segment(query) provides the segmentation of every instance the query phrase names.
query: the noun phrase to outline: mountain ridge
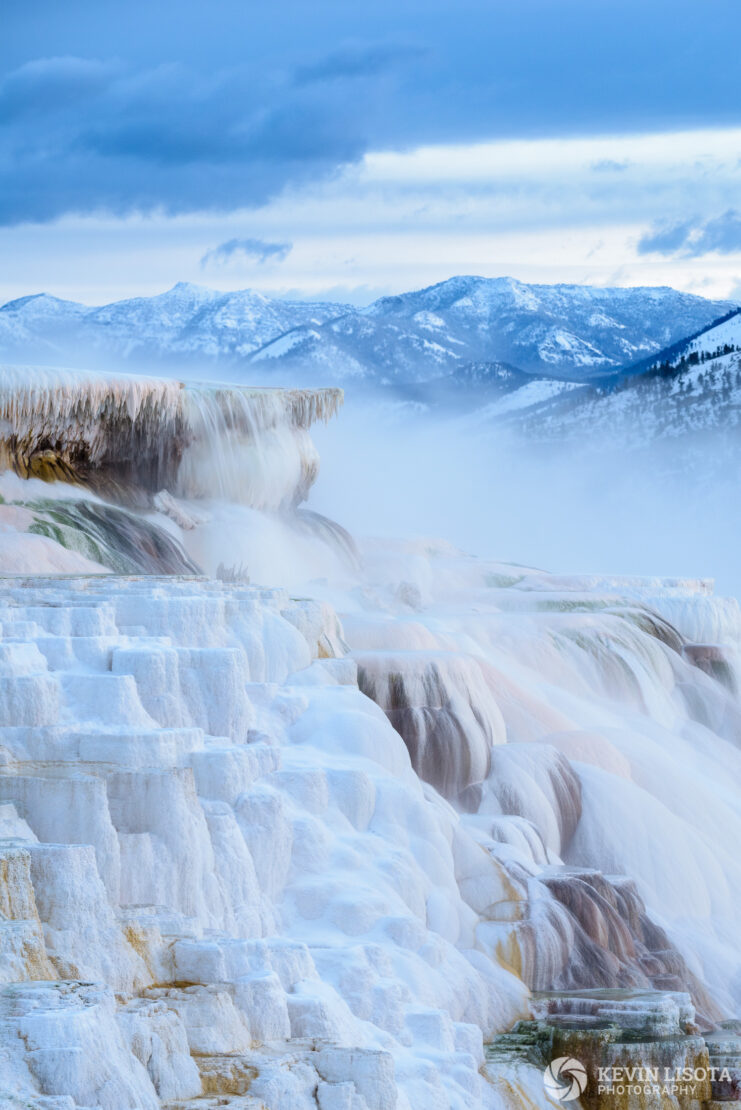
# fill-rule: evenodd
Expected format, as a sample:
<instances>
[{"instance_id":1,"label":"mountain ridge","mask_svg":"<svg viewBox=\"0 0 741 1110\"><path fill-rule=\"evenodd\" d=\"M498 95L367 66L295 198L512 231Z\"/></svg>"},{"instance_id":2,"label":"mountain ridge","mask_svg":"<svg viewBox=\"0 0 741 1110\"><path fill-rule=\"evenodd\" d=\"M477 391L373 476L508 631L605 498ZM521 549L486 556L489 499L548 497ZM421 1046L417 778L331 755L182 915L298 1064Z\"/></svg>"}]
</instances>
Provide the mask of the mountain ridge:
<instances>
[{"instance_id":1,"label":"mountain ridge","mask_svg":"<svg viewBox=\"0 0 741 1110\"><path fill-rule=\"evenodd\" d=\"M588 383L516 410L512 423L529 440L544 442L562 441L603 443L610 440L627 448L645 446L657 440L687 443L712 437L714 450L694 457L716 456L718 464L737 456L737 434L741 421L741 309L718 319L713 325L668 348L635 373L622 375L611 382ZM500 417L492 406L488 406L492 418ZM522 389L509 396L511 405ZM479 420L487 415L485 408L479 412Z\"/></svg>"},{"instance_id":2,"label":"mountain ridge","mask_svg":"<svg viewBox=\"0 0 741 1110\"><path fill-rule=\"evenodd\" d=\"M509 277L484 278L473 275L459 275L427 287L381 298L362 309L340 303L284 300L249 289L223 292L183 281L153 297L136 297L91 307L43 293L17 298L0 306L0 357L7 361L55 361L69 356L108 366L143 361L157 365L216 362L233 364L239 374L327 381L409 385L454 378L467 366L504 365L529 375L579 381L612 374L707 326L734 306L663 287L610 287L528 284Z\"/></svg>"}]
</instances>

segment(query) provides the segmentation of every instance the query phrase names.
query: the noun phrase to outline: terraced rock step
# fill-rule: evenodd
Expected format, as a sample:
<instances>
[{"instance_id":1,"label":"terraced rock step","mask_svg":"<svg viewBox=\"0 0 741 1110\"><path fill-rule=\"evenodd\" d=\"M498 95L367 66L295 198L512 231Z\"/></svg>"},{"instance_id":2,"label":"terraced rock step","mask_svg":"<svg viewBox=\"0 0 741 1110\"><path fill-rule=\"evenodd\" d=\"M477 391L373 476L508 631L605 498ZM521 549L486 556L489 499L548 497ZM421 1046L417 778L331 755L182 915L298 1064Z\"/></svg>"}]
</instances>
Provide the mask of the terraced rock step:
<instances>
[{"instance_id":1,"label":"terraced rock step","mask_svg":"<svg viewBox=\"0 0 741 1110\"><path fill-rule=\"evenodd\" d=\"M568 1102L579 1098L582 1105L596 1110L666 1110L672 1106L680 1110L713 1110L739 1098L738 1066L741 1061L741 1042L733 1021L702 1036L695 1022L695 1013L688 993L602 989L571 992L545 992L535 995L532 1002L534 1020L519 1022L511 1032L498 1036L486 1049L485 1074L492 1076L512 1070L533 1085L539 1071L547 1091L557 1099L568 1093Z\"/></svg>"},{"instance_id":2,"label":"terraced rock step","mask_svg":"<svg viewBox=\"0 0 741 1110\"><path fill-rule=\"evenodd\" d=\"M723 1079L713 1084L713 1095L715 1100L724 1101L741 1101L741 1022L732 1020L720 1023L716 1029L705 1037L709 1052L711 1066L721 1069L727 1069L730 1074L728 1079Z\"/></svg>"},{"instance_id":3,"label":"terraced rock step","mask_svg":"<svg viewBox=\"0 0 741 1110\"><path fill-rule=\"evenodd\" d=\"M526 988L480 950L469 957L476 914L459 893L466 882L505 897L497 864L461 831L455 811L428 798L411 767L403 742L380 710L357 690L355 662L346 655L338 620L329 606L274 590L192 576L153 577L109 576L0 579L0 1110L187 1110L388 1110L406 1086L418 1102L432 1092L486 1106L481 1029L508 1026L525 1008ZM436 898L448 915L433 933L426 917ZM425 830L417 845L407 830Z\"/></svg>"}]
</instances>

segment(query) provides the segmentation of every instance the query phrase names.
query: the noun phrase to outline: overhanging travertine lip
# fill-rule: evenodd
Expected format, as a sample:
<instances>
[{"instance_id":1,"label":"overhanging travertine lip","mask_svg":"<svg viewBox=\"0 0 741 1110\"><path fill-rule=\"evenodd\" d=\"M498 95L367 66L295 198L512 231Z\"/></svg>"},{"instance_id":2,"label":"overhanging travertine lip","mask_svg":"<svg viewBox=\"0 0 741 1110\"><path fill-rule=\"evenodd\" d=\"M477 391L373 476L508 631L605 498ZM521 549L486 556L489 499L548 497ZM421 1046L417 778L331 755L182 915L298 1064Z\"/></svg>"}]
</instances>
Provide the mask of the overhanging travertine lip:
<instances>
[{"instance_id":1,"label":"overhanging travertine lip","mask_svg":"<svg viewBox=\"0 0 741 1110\"><path fill-rule=\"evenodd\" d=\"M246 447L262 452L269 436L283 434L285 448L293 454L283 485L268 492L244 485L246 503L261 508L277 508L304 501L318 471L318 458L307 433L312 424L335 416L344 398L342 389L286 389L191 382L141 375L104 376L90 371L3 365L0 369L0 467L13 470L21 476L77 483L125 503L146 503L149 496L164 488L188 496L221 496L242 501L230 470L239 469L238 449ZM182 461L193 448L210 453L213 465L206 481L202 466L185 468Z\"/></svg>"}]
</instances>

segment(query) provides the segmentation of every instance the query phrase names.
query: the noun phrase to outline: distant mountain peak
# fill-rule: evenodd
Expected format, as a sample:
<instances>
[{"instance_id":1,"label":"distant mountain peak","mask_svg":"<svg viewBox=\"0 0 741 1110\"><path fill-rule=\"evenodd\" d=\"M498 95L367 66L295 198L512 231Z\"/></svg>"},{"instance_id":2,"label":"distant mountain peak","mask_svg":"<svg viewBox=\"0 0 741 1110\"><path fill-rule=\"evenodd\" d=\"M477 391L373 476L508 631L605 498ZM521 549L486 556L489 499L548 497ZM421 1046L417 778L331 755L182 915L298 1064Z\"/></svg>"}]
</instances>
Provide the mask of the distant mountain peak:
<instances>
[{"instance_id":1,"label":"distant mountain peak","mask_svg":"<svg viewBox=\"0 0 741 1110\"><path fill-rule=\"evenodd\" d=\"M464 368L475 365L477 382L485 375L483 367L506 364L530 375L566 381L582 381L612 373L650 356L708 325L732 306L673 290L529 284L508 276L490 278L465 273L421 289L381 298L363 310L339 304L282 300L251 289L224 292L190 282L179 282L166 292L90 308L43 294L16 300L0 312L0 358L57 362L69 352L77 361L88 352L90 365L123 368L142 358L151 364L192 360L203 370L209 361L234 363L236 370L252 374L251 359L261 358L261 371L281 375L282 380L341 382L346 379L408 384L445 379L468 381Z\"/></svg>"},{"instance_id":2,"label":"distant mountain peak","mask_svg":"<svg viewBox=\"0 0 741 1110\"><path fill-rule=\"evenodd\" d=\"M14 299L2 305L0 311L16 311L32 306L38 308L45 307L59 309L72 308L79 309L84 307L77 302L57 297L47 292L43 292Z\"/></svg>"},{"instance_id":3,"label":"distant mountain peak","mask_svg":"<svg viewBox=\"0 0 741 1110\"><path fill-rule=\"evenodd\" d=\"M214 299L228 294L212 289L212 288L195 283L180 281L160 296L169 296L174 295L187 296L199 299Z\"/></svg>"}]
</instances>

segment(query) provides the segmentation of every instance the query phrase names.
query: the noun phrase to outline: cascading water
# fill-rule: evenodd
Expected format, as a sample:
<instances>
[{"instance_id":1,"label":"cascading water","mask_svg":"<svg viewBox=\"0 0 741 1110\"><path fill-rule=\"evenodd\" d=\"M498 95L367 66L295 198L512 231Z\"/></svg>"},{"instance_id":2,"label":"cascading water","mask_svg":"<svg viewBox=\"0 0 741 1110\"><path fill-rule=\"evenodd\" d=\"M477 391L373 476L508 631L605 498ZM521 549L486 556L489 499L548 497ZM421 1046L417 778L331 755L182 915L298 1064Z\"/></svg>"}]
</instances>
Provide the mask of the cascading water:
<instances>
[{"instance_id":1,"label":"cascading water","mask_svg":"<svg viewBox=\"0 0 741 1110\"><path fill-rule=\"evenodd\" d=\"M377 651L372 653L356 653L359 688L382 707L390 721L404 739L417 774L451 800L459 799L467 788L487 778L491 764L491 747L505 740L504 723L479 662L460 653L406 651L398 654Z\"/></svg>"},{"instance_id":2,"label":"cascading water","mask_svg":"<svg viewBox=\"0 0 741 1110\"><path fill-rule=\"evenodd\" d=\"M82 372L29 367L0 367L0 463L23 476L77 482L105 494L137 499L165 488L184 497L215 497L269 510L302 502L318 471L318 457L307 432L312 423L333 417L342 402L341 389L307 390L246 389L233 386L201 387L163 379L122 376L109 379Z\"/></svg>"},{"instance_id":3,"label":"cascading water","mask_svg":"<svg viewBox=\"0 0 741 1110\"><path fill-rule=\"evenodd\" d=\"M337 409L337 391L264 391L12 370L0 376L0 438L6 471L0 486L0 695L0 1091L10 1107L121 1110L170 1104L208 1110L226 1098L238 1110L397 1110L554 1105L542 1082L545 1044L597 1063L592 1025L602 1029L599 1059L696 1060L707 1050L695 1027L731 1020L741 1008L741 863L739 654L741 614L735 601L712 598L707 583L568 578L472 559L441 543L356 543L338 524L298 508L317 472L308 426ZM734 1056L729 1025L706 1039L717 1059Z\"/></svg>"}]
</instances>

